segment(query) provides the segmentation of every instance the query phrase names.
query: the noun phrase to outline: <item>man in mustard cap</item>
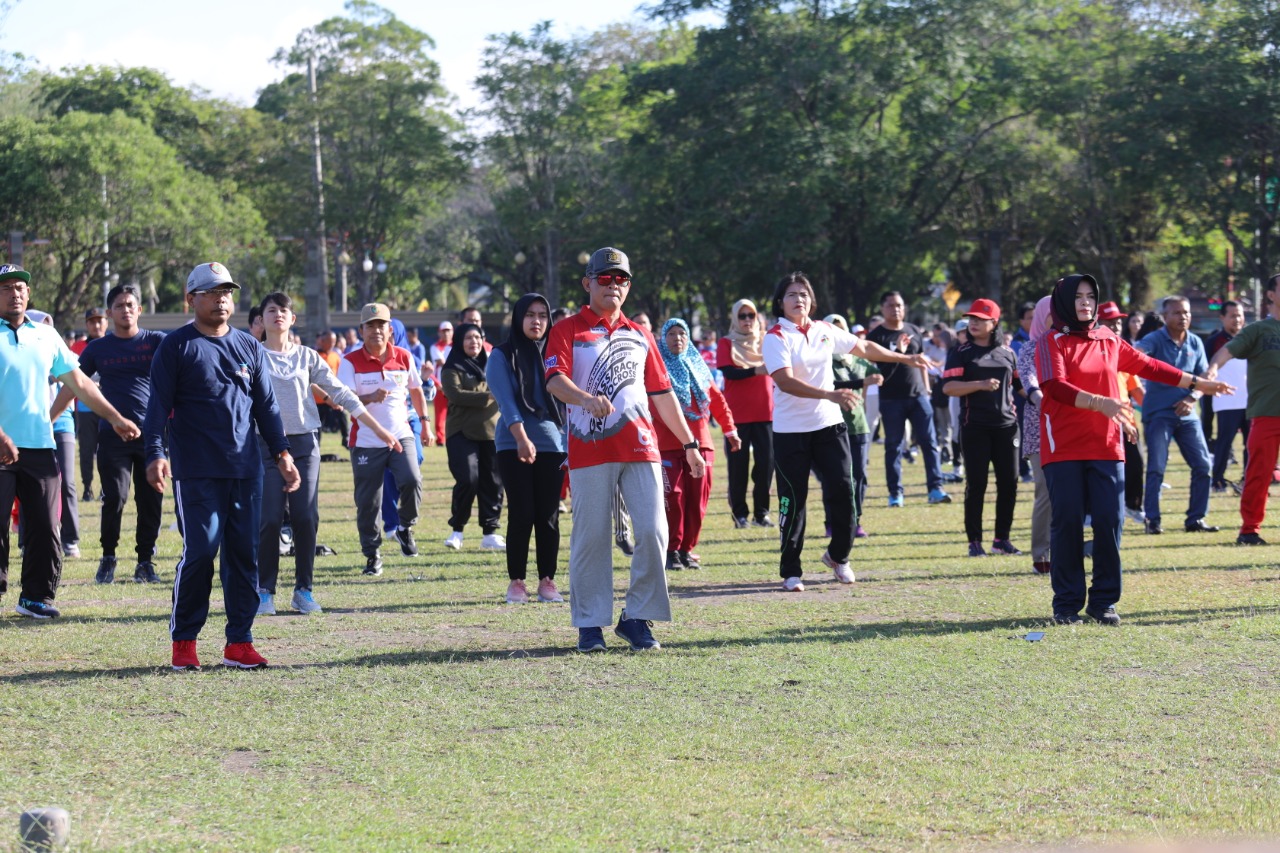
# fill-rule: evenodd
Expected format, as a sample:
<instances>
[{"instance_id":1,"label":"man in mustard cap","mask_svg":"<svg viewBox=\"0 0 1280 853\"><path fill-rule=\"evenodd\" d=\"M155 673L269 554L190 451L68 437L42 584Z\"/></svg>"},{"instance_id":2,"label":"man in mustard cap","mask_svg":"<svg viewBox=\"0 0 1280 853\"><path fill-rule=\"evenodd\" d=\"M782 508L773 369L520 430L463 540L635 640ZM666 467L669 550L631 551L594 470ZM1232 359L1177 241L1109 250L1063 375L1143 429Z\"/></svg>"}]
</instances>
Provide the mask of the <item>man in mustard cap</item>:
<instances>
[{"instance_id":1,"label":"man in mustard cap","mask_svg":"<svg viewBox=\"0 0 1280 853\"><path fill-rule=\"evenodd\" d=\"M405 556L416 556L418 552L412 529L418 518L421 500L421 474L417 463L413 432L409 425L408 404L412 405L420 420L423 441L427 444L430 428L420 375L408 350L392 345L391 312L385 304L369 303L361 309L362 347L346 355L339 367L338 378L355 392L372 417L404 444L400 453L390 449L375 435L354 421L348 445L351 451L357 521L362 551L366 559L365 575L376 576L382 573L380 547L382 539L377 519L382 502L384 472L391 471L399 496L399 526L394 534Z\"/></svg>"}]
</instances>

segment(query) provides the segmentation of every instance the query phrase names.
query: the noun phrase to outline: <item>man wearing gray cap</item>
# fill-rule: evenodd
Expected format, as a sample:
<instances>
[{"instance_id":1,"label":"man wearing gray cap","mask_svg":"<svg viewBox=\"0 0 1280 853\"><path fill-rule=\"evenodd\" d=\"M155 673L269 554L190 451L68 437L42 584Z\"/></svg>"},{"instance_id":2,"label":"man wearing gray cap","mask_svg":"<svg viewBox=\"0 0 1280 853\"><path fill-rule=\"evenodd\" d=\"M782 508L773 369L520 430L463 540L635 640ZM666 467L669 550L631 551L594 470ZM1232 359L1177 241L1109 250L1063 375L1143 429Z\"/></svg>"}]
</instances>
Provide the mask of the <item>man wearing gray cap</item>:
<instances>
[{"instance_id":1,"label":"man wearing gray cap","mask_svg":"<svg viewBox=\"0 0 1280 853\"><path fill-rule=\"evenodd\" d=\"M61 615L53 603L62 568L59 524L60 486L50 412L49 379L56 378L83 400L126 441L138 437L139 429L103 398L96 385L79 369L77 359L52 326L34 323L27 310L30 293L30 274L18 265L0 264L0 394L5 402L0 408L0 517L0 596L7 590L9 554L9 513L16 497L23 507L26 533L22 564L22 591L15 611L21 615L44 620Z\"/></svg>"},{"instance_id":2,"label":"man wearing gray cap","mask_svg":"<svg viewBox=\"0 0 1280 853\"><path fill-rule=\"evenodd\" d=\"M170 626L174 670L200 669L195 642L208 616L215 558L219 557L227 623L223 665L252 670L268 663L252 646L252 625L259 605L257 556L262 494L262 468L254 426L272 452L288 493L298 489L301 479L292 461L261 345L248 334L229 326L236 284L225 267L217 262L198 265L188 277L185 296L194 313L195 321L166 336L152 359L150 396L144 425L148 482L160 493L172 475L184 545L176 570Z\"/></svg>"},{"instance_id":3,"label":"man wearing gray cap","mask_svg":"<svg viewBox=\"0 0 1280 853\"><path fill-rule=\"evenodd\" d=\"M614 631L636 651L661 648L648 627L651 621L670 621L670 604L664 571L668 538L658 446L650 415L651 408L684 445L690 475L700 479L706 469L703 457L671 390L671 381L651 333L627 319L620 311L632 284L628 257L615 247L598 249L589 259L582 283L590 301L580 312L551 327L544 362L547 390L567 405L568 460L575 513L569 559L573 624L579 629L578 651L605 651L602 627L613 621L612 516L614 493L620 491L633 517L635 543L626 602Z\"/></svg>"}]
</instances>

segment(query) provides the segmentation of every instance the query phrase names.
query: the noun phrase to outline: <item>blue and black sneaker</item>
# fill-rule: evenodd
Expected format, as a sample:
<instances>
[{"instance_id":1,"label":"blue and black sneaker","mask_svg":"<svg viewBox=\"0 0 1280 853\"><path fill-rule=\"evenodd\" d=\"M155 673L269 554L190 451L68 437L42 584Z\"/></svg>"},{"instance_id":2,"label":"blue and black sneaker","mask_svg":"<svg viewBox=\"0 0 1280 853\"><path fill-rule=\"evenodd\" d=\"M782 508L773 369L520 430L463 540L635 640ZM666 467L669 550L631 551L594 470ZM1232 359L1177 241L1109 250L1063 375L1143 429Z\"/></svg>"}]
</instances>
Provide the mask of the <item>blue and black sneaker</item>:
<instances>
[{"instance_id":1,"label":"blue and black sneaker","mask_svg":"<svg viewBox=\"0 0 1280 853\"><path fill-rule=\"evenodd\" d=\"M606 647L602 629L599 627L589 627L585 628L579 628L579 637L577 645L577 651L584 653L606 651Z\"/></svg>"},{"instance_id":2,"label":"blue and black sneaker","mask_svg":"<svg viewBox=\"0 0 1280 853\"><path fill-rule=\"evenodd\" d=\"M632 651L655 650L662 648L650 631L650 622L643 620L627 618L625 610L624 610L615 629L615 634L629 642Z\"/></svg>"},{"instance_id":3,"label":"blue and black sneaker","mask_svg":"<svg viewBox=\"0 0 1280 853\"><path fill-rule=\"evenodd\" d=\"M55 618L61 615L59 610L51 604L47 604L43 602L20 598L18 604L15 609L18 614L38 619L46 619Z\"/></svg>"}]
</instances>

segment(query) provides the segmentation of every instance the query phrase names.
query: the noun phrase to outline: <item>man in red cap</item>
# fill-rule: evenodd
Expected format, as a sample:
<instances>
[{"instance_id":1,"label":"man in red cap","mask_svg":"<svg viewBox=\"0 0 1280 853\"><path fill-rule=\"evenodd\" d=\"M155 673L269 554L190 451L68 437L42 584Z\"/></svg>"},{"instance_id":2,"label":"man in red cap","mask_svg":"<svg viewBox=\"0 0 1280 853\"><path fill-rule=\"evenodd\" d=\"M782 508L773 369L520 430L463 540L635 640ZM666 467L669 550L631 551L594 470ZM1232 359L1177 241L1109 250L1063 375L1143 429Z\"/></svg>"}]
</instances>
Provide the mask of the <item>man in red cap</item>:
<instances>
[{"instance_id":1,"label":"man in red cap","mask_svg":"<svg viewBox=\"0 0 1280 853\"><path fill-rule=\"evenodd\" d=\"M1013 350L1003 344L1003 336L999 329L1000 307L990 299L976 299L964 315L968 322L969 341L952 350L947 359L942 378L942 393L960 400L960 439L967 470L965 497L965 526L970 557L984 557L982 519L989 468L994 468L997 488L996 513L991 553L1013 555L1022 553L1009 540L1017 496L1019 439L1013 391L1016 361Z\"/></svg>"}]
</instances>

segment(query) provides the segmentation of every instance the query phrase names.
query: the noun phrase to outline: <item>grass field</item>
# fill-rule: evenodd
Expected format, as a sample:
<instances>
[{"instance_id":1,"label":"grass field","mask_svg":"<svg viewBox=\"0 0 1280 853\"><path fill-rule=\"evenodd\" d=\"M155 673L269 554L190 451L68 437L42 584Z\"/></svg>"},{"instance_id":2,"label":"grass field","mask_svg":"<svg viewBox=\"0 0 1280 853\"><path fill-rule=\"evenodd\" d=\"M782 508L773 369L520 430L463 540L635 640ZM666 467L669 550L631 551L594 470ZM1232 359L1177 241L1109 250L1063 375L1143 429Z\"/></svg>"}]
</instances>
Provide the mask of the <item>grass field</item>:
<instances>
[{"instance_id":1,"label":"grass field","mask_svg":"<svg viewBox=\"0 0 1280 853\"><path fill-rule=\"evenodd\" d=\"M58 601L65 618L41 625L12 614L16 591L5 596L0 628L0 709L8 746L0 756L0 849L16 840L18 812L35 805L68 808L76 849L218 850L595 849L683 850L717 848L901 850L1007 849L1195 840L1280 839L1280 574L1275 547L1235 548L1236 501L1214 495L1210 520L1225 529L1215 536L1181 532L1187 470L1175 464L1165 496L1166 536L1127 536L1123 627L1048 627L1048 579L1031 574L1029 557L966 558L960 503L926 507L920 468L907 466L907 508L887 510L877 448L865 525L873 535L853 552L857 584L840 587L818 563L824 543L811 537L806 593L778 593L776 540L770 530L733 530L724 500L723 460L701 547L704 571L671 574L675 623L654 626L663 651L631 654L609 633L609 654L578 656L566 604L505 605L505 557L480 551L474 526L461 554L444 549L450 485L442 449L427 451L420 558L384 547L385 575L362 578L347 463L323 466L321 539L339 554L318 560L316 594L324 615L287 615L288 584L277 599L283 615L258 619L255 642L273 665L266 671L170 672L167 586L95 585L98 518L86 511L81 559L68 561ZM199 646L206 663L218 659L224 625L217 588L214 611ZM157 564L170 582L180 541L165 530ZM1024 487L1013 541L1027 548L1030 487ZM1021 640L1027 630L1047 630L1042 643Z\"/></svg>"}]
</instances>

